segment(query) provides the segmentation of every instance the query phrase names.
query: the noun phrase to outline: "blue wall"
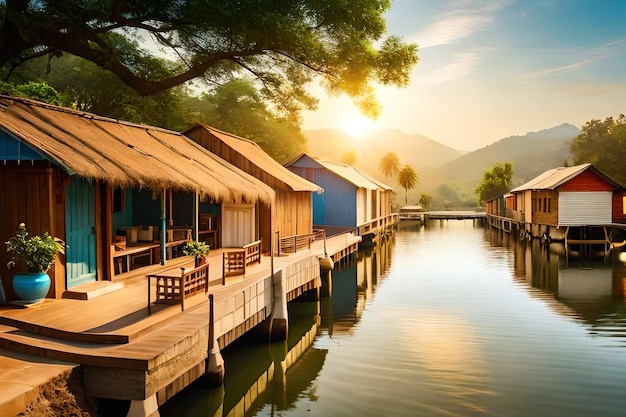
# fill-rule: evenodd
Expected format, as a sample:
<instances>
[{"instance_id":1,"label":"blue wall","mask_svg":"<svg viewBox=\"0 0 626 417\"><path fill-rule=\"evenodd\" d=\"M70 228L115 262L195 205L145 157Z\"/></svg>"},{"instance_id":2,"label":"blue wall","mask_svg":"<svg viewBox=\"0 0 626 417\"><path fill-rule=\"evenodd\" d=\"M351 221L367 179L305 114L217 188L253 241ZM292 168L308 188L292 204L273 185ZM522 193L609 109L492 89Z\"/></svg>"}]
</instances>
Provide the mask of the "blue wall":
<instances>
[{"instance_id":1,"label":"blue wall","mask_svg":"<svg viewBox=\"0 0 626 417\"><path fill-rule=\"evenodd\" d=\"M313 193L312 197L313 211L313 223L317 225L327 225L334 226L355 227L357 214L356 203L356 187L327 169L310 157L304 155L299 159L286 167L298 175L320 186L325 190L322 194Z\"/></svg>"},{"instance_id":2,"label":"blue wall","mask_svg":"<svg viewBox=\"0 0 626 417\"><path fill-rule=\"evenodd\" d=\"M17 140L13 137L2 131L0 131L0 159L5 160L41 160L45 159L44 157L23 142Z\"/></svg>"}]
</instances>

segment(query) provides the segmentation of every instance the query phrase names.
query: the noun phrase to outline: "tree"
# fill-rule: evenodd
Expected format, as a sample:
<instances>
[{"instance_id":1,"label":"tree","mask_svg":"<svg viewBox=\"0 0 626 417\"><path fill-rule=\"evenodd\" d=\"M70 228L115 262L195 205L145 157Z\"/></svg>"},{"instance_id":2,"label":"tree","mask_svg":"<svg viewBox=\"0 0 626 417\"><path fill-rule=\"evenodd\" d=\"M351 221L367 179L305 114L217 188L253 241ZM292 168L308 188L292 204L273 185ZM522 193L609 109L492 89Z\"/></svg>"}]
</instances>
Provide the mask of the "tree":
<instances>
[{"instance_id":1,"label":"tree","mask_svg":"<svg viewBox=\"0 0 626 417\"><path fill-rule=\"evenodd\" d=\"M475 191L479 198L480 204L483 204L490 199L498 197L510 191L511 187L511 182L513 174L513 168L512 163L506 162L505 164L497 163L490 169L485 172L483 176L483 182L479 185Z\"/></svg>"},{"instance_id":2,"label":"tree","mask_svg":"<svg viewBox=\"0 0 626 417\"><path fill-rule=\"evenodd\" d=\"M183 104L183 113L194 116L193 122L201 122L254 141L265 151L280 163L285 163L304 151L306 144L306 140L299 126L299 120L283 116L272 110L254 87L253 82L249 79L237 79L215 88L210 94L204 94L199 98L189 97Z\"/></svg>"},{"instance_id":3,"label":"tree","mask_svg":"<svg viewBox=\"0 0 626 417\"><path fill-rule=\"evenodd\" d=\"M117 119L158 126L178 131L183 130L196 123L201 122L254 141L278 162L283 163L292 159L304 150L306 141L299 126L299 119L278 114L263 98L254 87L251 79L237 79L219 86L199 96L193 95L181 86L143 98L111 74L92 63L73 56L59 58L53 68L48 68L45 59L34 59L23 65L12 74L12 80L21 84L0 83L0 91L7 94L23 96L53 104L70 106L79 110ZM32 83L29 79L42 79L44 83ZM59 90L58 97L47 91Z\"/></svg>"},{"instance_id":4,"label":"tree","mask_svg":"<svg viewBox=\"0 0 626 417\"><path fill-rule=\"evenodd\" d=\"M394 152L387 152L381 159L379 166L379 171L386 177L391 178L400 171L400 161L398 155Z\"/></svg>"},{"instance_id":5,"label":"tree","mask_svg":"<svg viewBox=\"0 0 626 417\"><path fill-rule=\"evenodd\" d=\"M626 186L626 171L624 168L624 162L626 159L626 117L621 113L617 119L609 117L602 121L596 119L592 119L583 126L579 135L572 143L571 148L575 164L590 163L610 177Z\"/></svg>"},{"instance_id":6,"label":"tree","mask_svg":"<svg viewBox=\"0 0 626 417\"><path fill-rule=\"evenodd\" d=\"M432 202L432 196L429 194L423 193L425 194L421 194L419 201L418 201L421 206L422 204L423 209L427 211L430 209L430 206Z\"/></svg>"},{"instance_id":7,"label":"tree","mask_svg":"<svg viewBox=\"0 0 626 417\"><path fill-rule=\"evenodd\" d=\"M375 115L380 110L374 96L373 83L404 87L408 84L411 69L418 61L416 44L408 44L396 36L386 36L385 12L390 8L390 0L354 0L349 3L328 1L223 0L219 1L191 0L84 1L80 0L0 0L0 66L6 74L30 59L45 56L53 63L54 59L67 53L85 59L110 72L144 97L195 80L204 80L210 85L218 85L244 74L253 75L261 94L272 100L276 107L288 113L315 107L317 101L304 89L313 79L320 79L330 93L350 95L365 114Z\"/></svg>"},{"instance_id":8,"label":"tree","mask_svg":"<svg viewBox=\"0 0 626 417\"><path fill-rule=\"evenodd\" d=\"M405 204L408 204L408 190L412 189L419 183L419 179L416 173L413 168L406 164L399 172L398 177L398 182L405 190Z\"/></svg>"},{"instance_id":9,"label":"tree","mask_svg":"<svg viewBox=\"0 0 626 417\"><path fill-rule=\"evenodd\" d=\"M353 149L349 149L344 155L341 160L342 163L346 165L353 165L356 161L357 157L356 155L356 151Z\"/></svg>"}]
</instances>

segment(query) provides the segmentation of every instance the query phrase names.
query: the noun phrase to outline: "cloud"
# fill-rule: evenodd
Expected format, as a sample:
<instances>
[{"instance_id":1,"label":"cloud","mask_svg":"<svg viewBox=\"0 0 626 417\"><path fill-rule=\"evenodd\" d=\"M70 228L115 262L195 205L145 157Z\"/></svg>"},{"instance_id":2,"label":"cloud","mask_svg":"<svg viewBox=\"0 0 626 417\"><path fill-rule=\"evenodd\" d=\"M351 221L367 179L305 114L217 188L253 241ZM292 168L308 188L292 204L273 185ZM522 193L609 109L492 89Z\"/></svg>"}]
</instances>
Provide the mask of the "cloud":
<instances>
[{"instance_id":1,"label":"cloud","mask_svg":"<svg viewBox=\"0 0 626 417\"><path fill-rule=\"evenodd\" d=\"M419 83L427 85L440 84L449 81L462 78L470 74L477 65L479 61L480 55L476 52L468 52L455 55L453 62L446 65L442 66L437 69L417 78Z\"/></svg>"},{"instance_id":2,"label":"cloud","mask_svg":"<svg viewBox=\"0 0 626 417\"><path fill-rule=\"evenodd\" d=\"M493 21L495 13L501 9L511 4L510 0L490 0L486 1L459 1L448 4L445 8L452 11L446 11L434 17L434 23L427 26L416 36L416 40L421 49L441 45L445 45L466 37L483 30L489 27Z\"/></svg>"},{"instance_id":3,"label":"cloud","mask_svg":"<svg viewBox=\"0 0 626 417\"><path fill-rule=\"evenodd\" d=\"M552 75L565 72L604 60L612 58L617 55L622 55L625 53L624 48L626 45L626 38L621 38L605 43L594 48L586 49L575 48L566 52L569 62L562 65L554 66L528 74L524 78L528 80L535 80L551 76ZM574 56L574 58L569 59L570 56Z\"/></svg>"}]
</instances>

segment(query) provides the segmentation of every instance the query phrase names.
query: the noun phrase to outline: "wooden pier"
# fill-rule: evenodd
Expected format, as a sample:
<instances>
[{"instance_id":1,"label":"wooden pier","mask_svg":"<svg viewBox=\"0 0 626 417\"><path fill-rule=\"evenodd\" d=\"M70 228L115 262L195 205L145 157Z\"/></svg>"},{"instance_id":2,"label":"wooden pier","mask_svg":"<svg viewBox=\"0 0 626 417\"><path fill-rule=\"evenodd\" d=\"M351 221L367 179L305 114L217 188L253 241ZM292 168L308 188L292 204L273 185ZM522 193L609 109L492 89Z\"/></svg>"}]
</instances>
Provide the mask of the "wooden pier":
<instances>
[{"instance_id":1,"label":"wooden pier","mask_svg":"<svg viewBox=\"0 0 626 417\"><path fill-rule=\"evenodd\" d=\"M426 222L432 220L474 220L482 222L486 220L486 215L484 212L464 211L429 211L427 212L421 213L421 221Z\"/></svg>"},{"instance_id":2,"label":"wooden pier","mask_svg":"<svg viewBox=\"0 0 626 417\"><path fill-rule=\"evenodd\" d=\"M268 323L273 336L285 338L287 330L287 303L302 293L321 287L319 259L327 253L336 261L357 251L361 238L348 233L313 243L310 249L283 256L262 256L261 263L247 270L245 275L222 278L221 250L211 251L209 262L209 297L198 293L185 301L185 308L182 312L179 304L152 304L150 315L146 298L148 283L147 275L155 271L159 266L119 275L120 280L110 284L119 288L94 298L74 299L48 299L31 308L7 304L0 306L0 381L4 381L7 357L2 355L2 349L32 356L23 362L26 368L62 363L63 372L72 367L80 371L85 392L90 397L130 401L129 417L158 417L158 407L205 373L216 382L222 382L224 372L220 349L260 324ZM0 415L11 415L27 406L39 384L33 381L30 389L3 389L0 393ZM183 262L191 262L189 258L178 258L167 262L166 268L180 267Z\"/></svg>"}]
</instances>

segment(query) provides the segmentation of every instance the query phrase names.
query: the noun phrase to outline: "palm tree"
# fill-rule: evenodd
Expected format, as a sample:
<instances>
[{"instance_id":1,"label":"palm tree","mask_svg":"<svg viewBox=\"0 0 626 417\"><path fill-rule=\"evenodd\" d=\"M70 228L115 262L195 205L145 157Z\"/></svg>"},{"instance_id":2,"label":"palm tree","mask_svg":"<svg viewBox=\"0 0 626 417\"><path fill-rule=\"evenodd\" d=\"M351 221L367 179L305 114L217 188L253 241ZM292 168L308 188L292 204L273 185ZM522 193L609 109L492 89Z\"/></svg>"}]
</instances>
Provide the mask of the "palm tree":
<instances>
[{"instance_id":1,"label":"palm tree","mask_svg":"<svg viewBox=\"0 0 626 417\"><path fill-rule=\"evenodd\" d=\"M398 179L399 184L404 188L406 192L405 197L405 204L409 203L408 202L408 190L413 188L419 183L419 179L416 173L413 168L406 164L399 172Z\"/></svg>"},{"instance_id":2,"label":"palm tree","mask_svg":"<svg viewBox=\"0 0 626 417\"><path fill-rule=\"evenodd\" d=\"M379 168L380 172L384 174L386 178L387 177L392 177L399 172L400 168L400 161L398 155L394 152L387 152L382 158L379 164Z\"/></svg>"}]
</instances>

